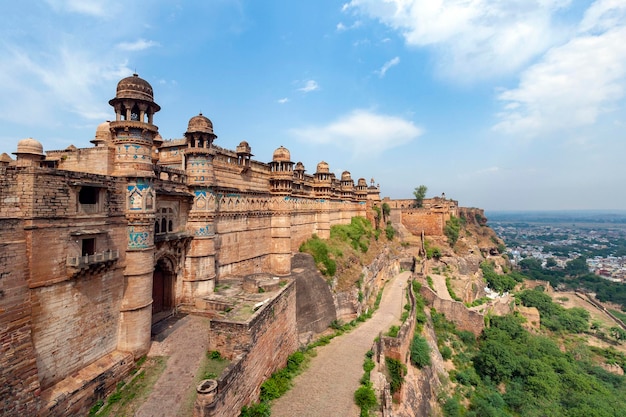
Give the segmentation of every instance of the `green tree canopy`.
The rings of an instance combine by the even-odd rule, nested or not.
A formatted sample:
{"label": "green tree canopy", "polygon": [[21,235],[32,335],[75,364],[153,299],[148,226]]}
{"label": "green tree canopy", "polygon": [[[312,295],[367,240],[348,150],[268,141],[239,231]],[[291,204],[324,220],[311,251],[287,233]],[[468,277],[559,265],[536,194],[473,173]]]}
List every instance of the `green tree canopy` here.
{"label": "green tree canopy", "polygon": [[422,207],[423,205],[423,201],[426,195],[427,190],[427,186],[423,185],[418,186],[420,187],[416,187],[413,193],[415,198],[417,208],[418,207]]}

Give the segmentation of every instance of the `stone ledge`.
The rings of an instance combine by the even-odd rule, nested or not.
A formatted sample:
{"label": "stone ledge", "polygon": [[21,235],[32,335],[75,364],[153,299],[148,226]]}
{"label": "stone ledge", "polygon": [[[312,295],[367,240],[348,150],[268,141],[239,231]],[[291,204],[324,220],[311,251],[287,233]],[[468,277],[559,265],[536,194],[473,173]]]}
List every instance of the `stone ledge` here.
{"label": "stone ledge", "polygon": [[134,365],[132,353],[114,351],[76,372],[42,392],[41,397],[43,406],[40,415],[45,416],[57,416],[85,414],[95,401],[104,397],[113,391],[117,382],[130,372]]}

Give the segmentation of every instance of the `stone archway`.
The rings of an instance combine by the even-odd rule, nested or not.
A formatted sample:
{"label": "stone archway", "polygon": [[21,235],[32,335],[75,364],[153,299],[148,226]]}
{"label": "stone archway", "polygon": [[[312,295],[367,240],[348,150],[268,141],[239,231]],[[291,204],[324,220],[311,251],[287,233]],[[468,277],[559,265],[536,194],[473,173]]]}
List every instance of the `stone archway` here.
{"label": "stone archway", "polygon": [[169,316],[174,312],[175,306],[175,270],[172,261],[165,257],[159,259],[154,269],[153,277],[152,298],[152,322],[153,324]]}

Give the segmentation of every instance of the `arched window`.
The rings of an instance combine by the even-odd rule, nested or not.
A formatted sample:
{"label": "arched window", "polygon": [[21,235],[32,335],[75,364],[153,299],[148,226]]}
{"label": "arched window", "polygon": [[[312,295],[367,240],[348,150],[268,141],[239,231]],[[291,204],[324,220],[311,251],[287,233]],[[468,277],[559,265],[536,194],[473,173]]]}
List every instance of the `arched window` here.
{"label": "arched window", "polygon": [[155,221],[155,234],[159,234],[160,232],[159,221],[157,221],[159,220]]}

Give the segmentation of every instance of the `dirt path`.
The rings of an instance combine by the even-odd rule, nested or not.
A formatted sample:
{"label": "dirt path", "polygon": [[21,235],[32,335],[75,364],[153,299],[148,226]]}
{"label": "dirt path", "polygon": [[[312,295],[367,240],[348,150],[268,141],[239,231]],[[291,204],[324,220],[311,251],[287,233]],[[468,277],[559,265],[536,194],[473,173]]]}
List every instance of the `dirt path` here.
{"label": "dirt path", "polygon": [[359,408],[354,404],[353,397],[354,393],[359,386],[359,380],[363,373],[362,365],[367,351],[371,348],[374,338],[399,320],[405,300],[403,291],[411,272],[403,272],[388,282],[385,288],[380,306],[371,318],[349,333],[333,339],[330,344],[317,348],[317,356],[312,359],[308,368],[304,373],[295,378],[293,388],[272,404],[272,417],[327,417],[332,416],[350,417],[359,415]]}
{"label": "dirt path", "polygon": [[430,274],[433,281],[433,286],[437,294],[441,299],[448,300],[453,300],[449,293],[446,284],[446,277],[442,275],[434,274]]}
{"label": "dirt path", "polygon": [[184,407],[195,380],[195,375],[208,348],[208,320],[204,318],[195,316],[186,316],[182,318],[165,320],[157,325],[161,327],[154,338],[148,356],[169,356],[165,370],[155,385],[149,397],[139,409],[135,417],[180,417],[179,410]]}

